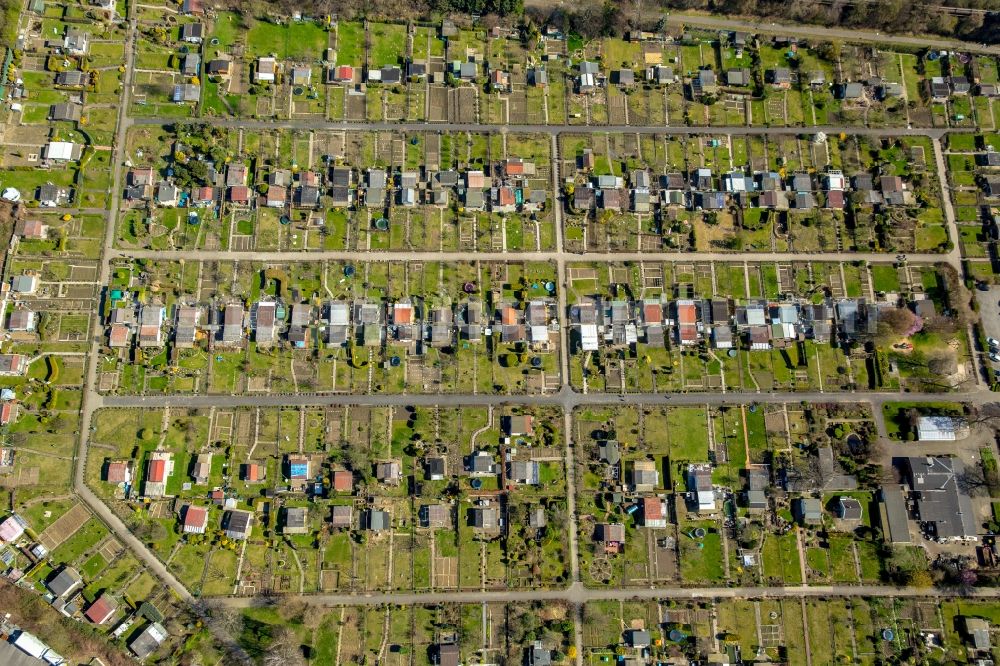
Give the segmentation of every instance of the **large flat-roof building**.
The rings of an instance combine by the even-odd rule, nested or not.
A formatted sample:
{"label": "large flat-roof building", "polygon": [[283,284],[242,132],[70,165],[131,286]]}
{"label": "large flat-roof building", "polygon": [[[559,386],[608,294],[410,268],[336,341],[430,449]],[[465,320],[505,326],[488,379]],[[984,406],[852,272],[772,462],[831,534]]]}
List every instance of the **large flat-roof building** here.
{"label": "large flat-roof building", "polygon": [[969,494],[959,483],[965,467],[959,459],[951,457],[914,456],[903,459],[903,471],[914,495],[918,519],[927,525],[932,537],[940,541],[969,540],[977,537],[977,523]]}

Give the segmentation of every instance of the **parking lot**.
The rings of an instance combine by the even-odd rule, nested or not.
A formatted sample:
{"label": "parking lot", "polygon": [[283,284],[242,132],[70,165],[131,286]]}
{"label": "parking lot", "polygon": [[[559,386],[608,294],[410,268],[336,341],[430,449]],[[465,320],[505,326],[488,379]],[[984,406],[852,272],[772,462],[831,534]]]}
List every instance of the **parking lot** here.
{"label": "parking lot", "polygon": [[[976,290],[976,298],[979,305],[979,311],[984,332],[986,336],[1000,340],[1000,286],[991,286],[988,291]],[[993,369],[1000,369],[1000,364],[996,363],[991,363]]]}

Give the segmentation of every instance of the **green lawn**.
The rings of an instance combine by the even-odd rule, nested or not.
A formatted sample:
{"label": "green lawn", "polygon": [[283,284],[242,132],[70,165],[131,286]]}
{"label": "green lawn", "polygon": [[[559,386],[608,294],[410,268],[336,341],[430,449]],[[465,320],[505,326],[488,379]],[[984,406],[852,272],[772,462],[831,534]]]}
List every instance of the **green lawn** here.
{"label": "green lawn", "polygon": [[[686,582],[722,581],[724,577],[721,536],[718,531],[716,523],[712,521],[703,521],[695,523],[689,523],[682,526],[682,533],[680,537],[681,565],[682,578]],[[702,527],[707,531],[704,538],[699,539],[693,536],[688,536],[696,527]]]}
{"label": "green lawn", "polygon": [[406,53],[407,38],[405,25],[391,24],[371,23],[369,29],[372,47],[370,54],[371,65],[376,67],[401,63]]}
{"label": "green lawn", "polygon": [[103,556],[99,553],[96,553],[88,559],[81,569],[81,573],[85,579],[90,580],[96,578],[104,569],[107,565],[107,563]]}
{"label": "green lawn", "polygon": [[828,551],[831,565],[831,576],[836,581],[856,582],[858,577],[853,555],[853,540],[848,537],[835,536],[830,538],[830,547]]}
{"label": "green lawn", "polygon": [[973,152],[976,148],[976,138],[974,134],[966,133],[954,133],[948,135],[947,141],[949,150],[963,152]]}
{"label": "green lawn", "polygon": [[218,40],[218,44],[213,45],[214,49],[224,52],[236,41],[239,31],[239,27],[241,23],[241,16],[232,12],[220,12],[214,22],[213,20],[211,37]]}
{"label": "green lawn", "polygon": [[52,561],[70,564],[98,543],[108,532],[103,523],[95,519],[91,519],[86,522],[71,538],[64,542],[51,553]]}
{"label": "green lawn", "polygon": [[[767,438],[765,421],[763,411],[759,408],[753,412],[748,409],[745,410],[745,414],[747,431],[747,440],[752,451],[763,451],[767,449]],[[742,440],[742,433],[737,437]]]}
{"label": "green lawn", "polygon": [[204,87],[204,110],[207,115],[225,116],[230,115],[238,109],[239,103],[239,97],[234,95],[222,95],[222,85],[211,81],[206,81]]}
{"label": "green lawn", "polygon": [[896,268],[892,266],[881,265],[871,266],[872,283],[875,290],[881,292],[895,292],[899,290],[900,285]]}
{"label": "green lawn", "polygon": [[327,45],[327,31],[317,23],[309,22],[294,22],[288,25],[278,25],[258,20],[249,31],[247,37],[249,52],[255,56],[274,54],[280,59],[315,60],[321,58]]}
{"label": "green lawn", "polygon": [[337,64],[345,64],[357,67],[364,65],[364,54],[365,32],[362,24],[350,22],[340,22],[337,26]]}
{"label": "green lawn", "polygon": [[6,171],[0,171],[0,186],[18,188],[24,197],[34,197],[36,188],[48,182],[63,187],[70,187],[75,178],[76,171],[71,167],[66,169],[34,170],[11,169]]}
{"label": "green lawn", "polygon": [[703,462],[708,460],[707,418],[704,410],[699,408],[678,408],[670,411],[668,417],[669,427],[670,455],[672,461],[686,461]]}
{"label": "green lawn", "polygon": [[937,224],[930,224],[932,225],[921,226],[916,229],[916,237],[915,235],[916,249],[919,252],[936,251],[948,242],[948,236],[947,231],[944,226]]}
{"label": "green lawn", "polygon": [[764,284],[765,296],[769,298],[776,298],[780,295],[778,289],[777,266],[770,264],[763,264],[761,268]]}
{"label": "green lawn", "polygon": [[857,542],[858,556],[864,581],[876,581],[880,579],[881,571],[881,559],[878,553],[878,546],[871,542],[862,541]]}
{"label": "green lawn", "polygon": [[802,582],[800,564],[794,531],[782,536],[769,535],[765,538],[762,554],[764,575],[770,579],[780,580],[787,584],[798,584]]}

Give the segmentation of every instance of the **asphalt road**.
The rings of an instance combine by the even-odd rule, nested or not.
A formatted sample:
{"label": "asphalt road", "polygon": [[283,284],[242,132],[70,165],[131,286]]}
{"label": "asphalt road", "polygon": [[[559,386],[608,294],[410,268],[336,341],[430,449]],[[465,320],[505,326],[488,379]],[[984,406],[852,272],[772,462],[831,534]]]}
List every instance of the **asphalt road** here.
{"label": "asphalt road", "polygon": [[[565,252],[558,249],[550,251],[475,252],[471,251],[328,251],[322,250],[282,251],[232,250],[186,250],[174,251],[114,249],[111,253],[112,257],[172,261],[224,261],[243,260],[267,262],[334,261],[369,261],[374,262],[429,261],[457,262],[466,261],[556,261],[563,258],[573,261],[603,263],[650,261],[749,262],[846,262],[893,263],[897,261],[897,253],[853,252],[729,252],[637,252],[583,253]],[[949,261],[949,254],[918,253],[905,255],[910,263],[932,263]]]}
{"label": "asphalt road", "polygon": [[208,394],[204,395],[157,395],[99,396],[94,402],[102,408],[221,408],[341,405],[375,407],[402,406],[459,406],[552,405],[572,409],[579,406],[620,404],[637,405],[645,404],[718,406],[754,403],[775,404],[794,402],[850,404],[863,402],[879,408],[885,403],[896,401],[919,402],[939,402],[943,399],[974,404],[997,402],[997,395],[988,391],[943,394],[887,392],[782,392],[760,393],[747,392],[661,393],[628,393],[620,394],[594,393],[582,394],[564,387],[560,392],[551,394],[520,394],[514,395],[441,393],[437,394],[368,394],[316,393],[249,395]]}
{"label": "asphalt road", "polygon": [[[537,601],[562,601],[575,604],[607,600],[670,600],[852,597],[856,598],[895,597],[918,598],[943,596],[941,590],[925,588],[870,585],[856,585],[765,587],[661,587],[626,589],[617,588],[585,588],[578,582],[569,587],[557,590],[446,591],[415,593],[343,594],[308,594],[297,597],[310,604],[329,606],[354,605],[469,603],[512,603]],[[242,597],[213,598],[212,604],[233,608],[243,608],[266,605],[270,602],[265,598]],[[954,590],[945,595],[984,599],[1000,599],[1000,588],[974,588],[969,590]]]}
{"label": "asphalt road", "polygon": [[[556,135],[561,134],[606,133],[681,135],[743,135],[747,136],[816,134],[821,131],[832,137],[842,132],[868,136],[927,136],[939,139],[947,133],[975,132],[977,128],[887,127],[842,126],[767,127],[761,126],[686,126],[581,125],[577,126],[528,124],[522,125],[510,125],[440,122],[388,122],[336,121],[305,119],[293,120],[253,120],[208,117],[184,121],[232,129],[255,130],[278,130],[282,129],[344,131],[388,131],[411,132],[434,131],[496,133],[511,132]],[[178,118],[155,117],[142,117],[129,120],[132,126],[155,126],[172,125],[179,122]]]}

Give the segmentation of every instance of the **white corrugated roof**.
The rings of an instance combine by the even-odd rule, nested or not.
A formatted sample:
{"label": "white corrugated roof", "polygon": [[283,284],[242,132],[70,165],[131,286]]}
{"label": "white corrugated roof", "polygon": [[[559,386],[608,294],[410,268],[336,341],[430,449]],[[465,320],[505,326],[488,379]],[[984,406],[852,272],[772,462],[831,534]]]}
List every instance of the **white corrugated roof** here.
{"label": "white corrugated roof", "polygon": [[42,658],[46,662],[52,666],[61,666],[66,663],[64,658],[49,647],[46,651]]}
{"label": "white corrugated roof", "polygon": [[349,311],[347,303],[332,303],[330,306],[330,325],[345,325],[349,324]]}
{"label": "white corrugated roof", "polygon": [[34,657],[39,658],[48,650],[48,646],[36,637],[28,632],[21,631],[18,636],[13,642],[14,645],[26,653]]}
{"label": "white corrugated roof", "polygon": [[67,160],[72,159],[74,147],[74,144],[70,142],[57,141],[53,141],[48,144],[46,151],[46,159]]}
{"label": "white corrugated roof", "polygon": [[584,351],[596,351],[598,348],[598,335],[597,326],[593,324],[589,324],[587,325],[581,325],[580,329],[581,339],[581,346]]}

